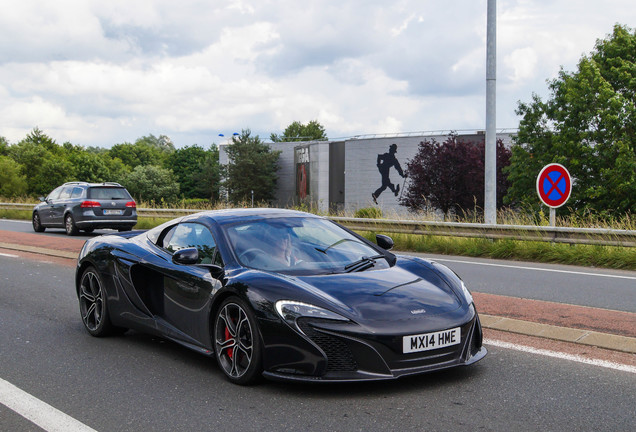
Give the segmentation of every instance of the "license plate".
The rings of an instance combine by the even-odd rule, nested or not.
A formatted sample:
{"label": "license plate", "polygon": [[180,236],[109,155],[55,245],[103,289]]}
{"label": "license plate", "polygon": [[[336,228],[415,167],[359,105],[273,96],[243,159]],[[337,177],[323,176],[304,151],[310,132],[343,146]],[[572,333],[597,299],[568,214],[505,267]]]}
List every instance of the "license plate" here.
{"label": "license plate", "polygon": [[104,215],[122,215],[122,210],[104,210]]}
{"label": "license plate", "polygon": [[461,332],[460,327],[442,331],[406,336],[403,337],[403,353],[411,353],[425,351],[442,348],[454,345],[459,344],[461,340]]}

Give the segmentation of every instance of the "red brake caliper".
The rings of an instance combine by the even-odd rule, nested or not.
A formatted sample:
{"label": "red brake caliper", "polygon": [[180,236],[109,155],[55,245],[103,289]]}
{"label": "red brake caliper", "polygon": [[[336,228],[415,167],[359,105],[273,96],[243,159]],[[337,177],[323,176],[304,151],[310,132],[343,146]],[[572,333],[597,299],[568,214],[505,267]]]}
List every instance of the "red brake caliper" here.
{"label": "red brake caliper", "polygon": [[[226,341],[232,339],[228,327],[227,329],[227,325],[224,332],[225,340]],[[227,352],[230,359],[232,359],[233,355],[233,348],[229,348]]]}

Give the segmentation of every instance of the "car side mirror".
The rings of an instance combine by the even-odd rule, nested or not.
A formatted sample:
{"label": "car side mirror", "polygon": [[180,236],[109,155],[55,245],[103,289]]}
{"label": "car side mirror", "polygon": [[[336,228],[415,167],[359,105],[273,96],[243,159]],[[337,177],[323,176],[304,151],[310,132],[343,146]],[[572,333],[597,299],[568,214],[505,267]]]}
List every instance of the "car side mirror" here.
{"label": "car side mirror", "polygon": [[40,202],[42,202],[46,201],[45,197],[41,196],[38,198]]}
{"label": "car side mirror", "polygon": [[377,234],[376,237],[376,243],[382,248],[386,250],[390,250],[394,247],[394,243],[391,237],[385,235]]}
{"label": "car side mirror", "polygon": [[199,253],[197,248],[186,248],[178,250],[174,253],[172,257],[172,261],[177,264],[189,265],[198,263],[199,257]]}

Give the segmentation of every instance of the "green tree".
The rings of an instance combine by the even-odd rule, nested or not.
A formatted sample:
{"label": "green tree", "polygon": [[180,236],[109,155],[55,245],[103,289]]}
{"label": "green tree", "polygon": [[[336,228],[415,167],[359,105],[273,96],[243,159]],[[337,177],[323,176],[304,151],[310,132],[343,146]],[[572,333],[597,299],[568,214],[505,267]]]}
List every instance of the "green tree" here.
{"label": "green tree", "polygon": [[6,156],[0,155],[0,197],[14,197],[24,195],[27,191],[27,185],[26,176],[20,173],[20,166],[12,159]]}
{"label": "green tree", "polygon": [[159,150],[165,154],[170,154],[176,150],[172,141],[169,137],[165,135],[160,135],[159,137],[155,137],[152,133],[150,135],[139,138],[135,141],[135,144],[144,144]]}
{"label": "green tree", "polygon": [[172,169],[181,186],[181,193],[186,198],[199,198],[212,199],[216,200],[218,198],[219,178],[218,148],[213,144],[208,151],[197,145],[193,145],[178,149],[169,155],[166,161],[166,166]]}
{"label": "green tree", "polygon": [[47,150],[53,154],[58,154],[61,150],[60,146],[50,137],[37,127],[35,127],[27,136],[24,141],[30,142]]}
{"label": "green tree", "polygon": [[274,142],[288,142],[303,141],[326,140],[328,139],[324,128],[317,120],[313,120],[305,125],[297,121],[292,122],[285,130],[282,135],[279,135],[272,133],[270,139]]}
{"label": "green tree", "polygon": [[144,141],[138,141],[134,144],[126,143],[116,144],[110,149],[108,153],[111,158],[117,158],[130,168],[133,169],[138,166],[155,165],[162,166],[167,154],[165,151]]}
{"label": "green tree", "polygon": [[28,176],[32,193],[39,195],[45,195],[58,186],[66,182],[76,180],[76,174],[75,168],[66,158],[56,155],[45,159],[42,166],[33,177]]}
{"label": "green tree", "polygon": [[258,135],[252,138],[250,129],[246,129],[238,136],[232,137],[232,143],[225,148],[228,158],[228,164],[223,167],[224,181],[222,185],[227,190],[229,199],[233,202],[237,202],[250,200],[253,192],[255,201],[271,201],[275,195],[277,177],[278,161],[281,151],[273,151],[270,146],[262,142]]}
{"label": "green tree", "polygon": [[591,211],[608,214],[636,212],[636,116],[636,31],[616,24],[612,34],[603,40],[598,40],[590,55],[582,57],[575,72],[560,71],[559,76],[549,83],[550,97],[545,103],[535,94],[530,103],[520,103],[517,112],[522,118],[509,169],[511,185],[505,202],[523,204],[538,208],[535,181],[540,169],[548,163],[555,162],[563,164],[575,179],[571,198],[567,206],[577,211]]}
{"label": "green tree", "polygon": [[27,194],[32,195],[44,195],[64,182],[74,180],[76,175],[75,168],[66,157],[65,150],[36,127],[26,138],[15,145],[9,147],[9,156],[21,166],[21,174],[27,178]]}
{"label": "green tree", "polygon": [[111,172],[109,168],[107,159],[104,156],[86,151],[78,151],[69,155],[69,160],[75,168],[76,178],[79,181],[94,182],[100,182],[113,181]]}
{"label": "green tree", "polygon": [[0,136],[0,156],[8,156],[9,154],[9,144],[5,137]]}
{"label": "green tree", "polygon": [[159,166],[151,165],[139,165],[123,179],[122,183],[136,200],[153,201],[157,203],[164,202],[170,203],[177,200],[179,193],[179,184],[175,175],[171,170]]}

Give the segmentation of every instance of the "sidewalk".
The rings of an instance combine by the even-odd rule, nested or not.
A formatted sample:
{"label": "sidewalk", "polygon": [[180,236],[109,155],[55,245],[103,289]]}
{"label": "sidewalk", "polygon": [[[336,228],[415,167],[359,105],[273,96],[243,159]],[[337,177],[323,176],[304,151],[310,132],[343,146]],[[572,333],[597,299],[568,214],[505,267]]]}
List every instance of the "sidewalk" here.
{"label": "sidewalk", "polygon": [[[579,344],[632,354],[636,354],[636,313],[618,311],[497,295],[473,292],[473,296],[484,328],[511,333]],[[85,241],[84,239],[70,238],[61,230],[59,237],[28,233],[21,233],[0,230],[0,249],[34,253],[68,259],[69,265],[74,266],[78,254]]]}

